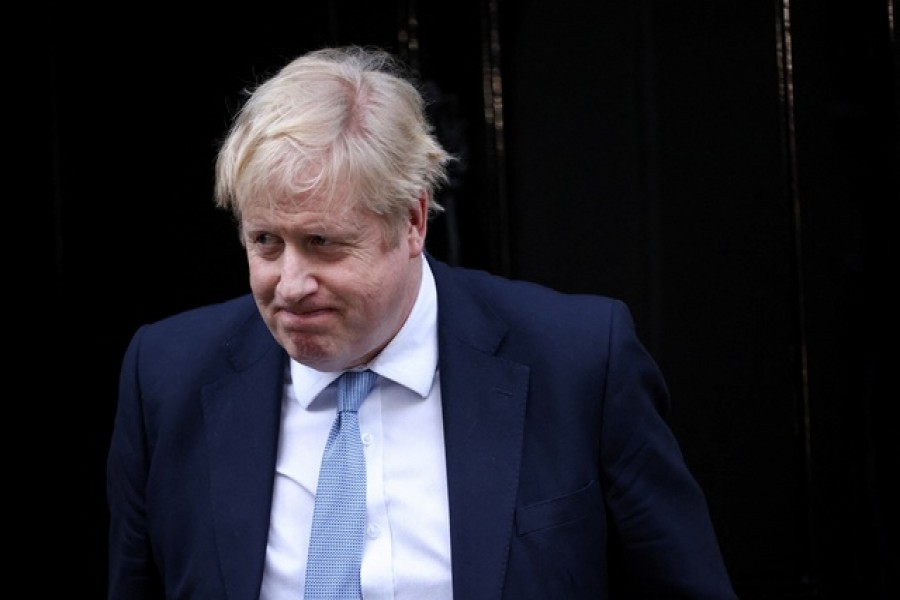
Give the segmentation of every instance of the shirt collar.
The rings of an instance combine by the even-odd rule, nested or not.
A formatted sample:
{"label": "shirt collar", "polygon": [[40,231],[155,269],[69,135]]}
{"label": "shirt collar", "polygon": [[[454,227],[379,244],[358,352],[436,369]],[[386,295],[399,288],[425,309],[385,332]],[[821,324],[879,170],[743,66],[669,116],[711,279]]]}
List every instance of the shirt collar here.
{"label": "shirt collar", "polygon": [[[368,368],[380,375],[408,388],[424,399],[431,389],[437,365],[438,354],[437,345],[437,294],[433,275],[426,259],[422,254],[422,277],[416,300],[410,313],[401,329],[382,351],[367,365],[360,368]],[[291,359],[289,375],[292,383],[289,387],[298,402],[305,408],[329,385],[343,373],[318,371]]]}

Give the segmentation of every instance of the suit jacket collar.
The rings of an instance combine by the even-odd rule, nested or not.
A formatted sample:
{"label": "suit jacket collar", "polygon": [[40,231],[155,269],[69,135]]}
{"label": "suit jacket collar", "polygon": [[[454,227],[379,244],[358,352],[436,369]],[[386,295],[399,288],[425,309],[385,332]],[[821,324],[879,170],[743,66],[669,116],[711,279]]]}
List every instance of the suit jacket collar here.
{"label": "suit jacket collar", "polygon": [[498,598],[503,587],[510,540],[513,534],[515,507],[523,442],[529,367],[503,357],[499,352],[508,332],[508,325],[480,302],[467,286],[464,274],[430,258],[438,292],[438,337],[449,496],[454,597],[465,600]]}
{"label": "suit jacket collar", "polygon": [[206,442],[210,459],[211,501],[218,553],[229,600],[249,600],[258,598],[263,572],[268,533],[280,423],[281,403],[287,356],[271,335],[258,313],[254,313],[225,344],[233,370],[203,388],[202,399],[206,429]]}

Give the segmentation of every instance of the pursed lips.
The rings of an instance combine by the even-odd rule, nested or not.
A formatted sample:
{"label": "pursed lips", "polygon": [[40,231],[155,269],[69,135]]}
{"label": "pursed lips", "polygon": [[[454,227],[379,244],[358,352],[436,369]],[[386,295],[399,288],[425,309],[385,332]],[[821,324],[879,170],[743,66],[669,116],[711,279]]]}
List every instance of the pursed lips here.
{"label": "pursed lips", "polygon": [[329,307],[315,307],[293,308],[293,309],[281,307],[276,309],[276,315],[280,323],[288,329],[300,329],[313,325],[317,325],[323,320],[332,318],[336,313],[336,309]]}

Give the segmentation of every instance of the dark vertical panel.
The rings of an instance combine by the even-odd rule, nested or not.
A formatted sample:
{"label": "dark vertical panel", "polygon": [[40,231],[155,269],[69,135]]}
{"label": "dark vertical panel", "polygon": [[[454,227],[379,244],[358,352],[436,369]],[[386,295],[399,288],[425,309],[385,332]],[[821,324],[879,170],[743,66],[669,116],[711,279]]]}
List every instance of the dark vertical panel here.
{"label": "dark vertical panel", "polygon": [[495,269],[505,240],[499,235],[493,214],[496,208],[495,180],[498,175],[491,156],[491,130],[485,119],[483,88],[483,53],[484,33],[482,23],[483,0],[467,0],[453,3],[416,2],[412,4],[417,25],[416,46],[407,51],[417,66],[430,102],[430,113],[439,138],[446,148],[459,159],[450,166],[450,182],[440,193],[438,198],[446,208],[444,215],[431,224],[428,243],[430,252],[453,263],[483,269]]}
{"label": "dark vertical panel", "polygon": [[900,200],[897,97],[898,73],[896,32],[890,20],[893,3],[887,0],[833,0],[826,2],[794,1],[798,182],[802,213],[803,251],[807,290],[814,496],[812,507],[816,516],[815,562],[819,588],[826,597],[888,598],[896,594],[896,576],[900,568],[900,554],[897,549],[896,486],[889,483],[898,471],[897,427],[888,407],[896,394],[887,390],[888,349],[897,332],[896,309],[892,303],[896,266],[894,220],[887,213]]}
{"label": "dark vertical panel", "polygon": [[640,50],[636,42],[641,33],[635,5],[607,2],[525,2],[501,4],[500,21],[503,56],[503,73],[512,243],[511,247],[513,275],[543,282],[563,290],[603,292],[625,297],[637,312],[644,313],[647,297],[643,289],[647,261],[641,249],[646,234],[638,168],[641,137],[641,99],[638,93]]}
{"label": "dark vertical panel", "polygon": [[743,598],[763,590],[801,590],[808,573],[808,550],[804,434],[798,391],[796,273],[791,207],[783,155],[783,125],[776,51],[776,5],[755,3],[713,4],[700,2],[689,7],[655,3],[654,18],[658,61],[655,73],[659,128],[658,148],[661,206],[663,361],[678,407],[673,421],[684,434],[684,446],[711,491],[723,547]]}

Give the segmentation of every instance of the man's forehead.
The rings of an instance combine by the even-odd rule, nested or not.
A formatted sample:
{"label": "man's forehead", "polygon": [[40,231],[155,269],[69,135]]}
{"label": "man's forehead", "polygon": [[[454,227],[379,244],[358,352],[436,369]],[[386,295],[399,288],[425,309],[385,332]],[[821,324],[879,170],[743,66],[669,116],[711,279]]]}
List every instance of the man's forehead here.
{"label": "man's forehead", "polygon": [[381,220],[378,216],[351,202],[337,199],[328,202],[308,200],[303,201],[255,202],[248,205],[241,215],[242,228],[248,231],[265,229],[271,231],[288,230],[336,234],[340,232],[346,233],[357,232],[370,227],[377,221]]}
{"label": "man's forehead", "polygon": [[339,221],[347,219],[362,211],[360,204],[351,198],[337,195],[326,198],[318,195],[302,194],[297,195],[249,200],[245,205],[242,212],[246,217],[252,216],[258,218],[315,218],[331,221]]}

